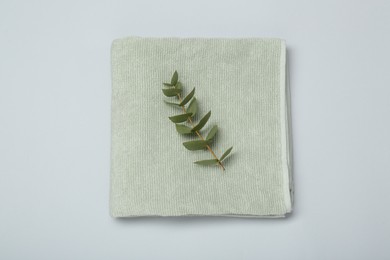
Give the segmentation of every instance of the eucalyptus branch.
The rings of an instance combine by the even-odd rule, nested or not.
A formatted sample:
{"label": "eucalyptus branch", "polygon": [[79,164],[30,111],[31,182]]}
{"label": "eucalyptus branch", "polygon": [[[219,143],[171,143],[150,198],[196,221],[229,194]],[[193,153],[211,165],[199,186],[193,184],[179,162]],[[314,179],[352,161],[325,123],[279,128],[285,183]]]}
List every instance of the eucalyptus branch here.
{"label": "eucalyptus branch", "polygon": [[180,81],[178,81],[178,74],[175,70],[170,83],[162,83],[166,88],[161,89],[166,97],[176,97],[179,103],[175,102],[169,102],[164,100],[167,104],[175,106],[181,109],[183,113],[168,118],[175,124],[177,132],[184,135],[194,134],[201,140],[189,141],[183,143],[184,147],[190,150],[200,150],[207,149],[213,157],[212,159],[196,161],[195,163],[201,165],[219,165],[223,171],[225,169],[222,162],[230,153],[233,147],[230,147],[219,159],[210,146],[218,130],[218,126],[214,125],[204,139],[200,131],[207,123],[211,115],[211,110],[204,116],[201,119],[196,125],[194,122],[194,116],[196,115],[198,108],[198,104],[196,99],[194,96],[195,92],[195,88],[186,96],[182,99],[182,93],[183,87]]}

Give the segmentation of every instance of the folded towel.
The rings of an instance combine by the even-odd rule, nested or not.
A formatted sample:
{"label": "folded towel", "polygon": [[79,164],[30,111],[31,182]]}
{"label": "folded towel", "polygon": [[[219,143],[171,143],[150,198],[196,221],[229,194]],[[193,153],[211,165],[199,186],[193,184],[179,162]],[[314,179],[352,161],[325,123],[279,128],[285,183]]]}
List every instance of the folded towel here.
{"label": "folded towel", "polygon": [[[288,115],[288,99],[286,83],[286,48],[283,39],[263,39],[149,38],[131,37],[113,41],[112,48],[112,134],[110,212],[113,217],[158,216],[206,216],[273,217],[283,217],[292,210]],[[198,117],[212,110],[212,115],[204,130],[206,132],[216,123],[219,128],[213,148],[219,157],[230,146],[234,147],[232,154],[224,161],[226,172],[217,166],[197,166],[194,161],[213,158],[205,151],[189,151],[181,144],[190,138],[180,135],[168,117],[178,113],[175,107],[165,104],[162,92],[163,82],[168,82],[176,69],[186,95],[195,86],[199,108]]]}

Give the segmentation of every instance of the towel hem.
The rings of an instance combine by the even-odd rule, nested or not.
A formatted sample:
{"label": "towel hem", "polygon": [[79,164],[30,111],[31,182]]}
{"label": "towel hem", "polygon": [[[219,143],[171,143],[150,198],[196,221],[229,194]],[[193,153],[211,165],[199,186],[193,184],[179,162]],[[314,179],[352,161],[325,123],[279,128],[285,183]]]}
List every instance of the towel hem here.
{"label": "towel hem", "polygon": [[286,82],[286,45],[284,41],[281,41],[280,66],[280,103],[281,135],[282,154],[281,158],[282,162],[282,167],[284,196],[284,200],[286,208],[287,213],[292,212],[292,207],[290,185],[290,173],[291,175],[289,164],[289,155],[288,116],[287,110],[288,108],[288,102],[286,93],[287,89]]}

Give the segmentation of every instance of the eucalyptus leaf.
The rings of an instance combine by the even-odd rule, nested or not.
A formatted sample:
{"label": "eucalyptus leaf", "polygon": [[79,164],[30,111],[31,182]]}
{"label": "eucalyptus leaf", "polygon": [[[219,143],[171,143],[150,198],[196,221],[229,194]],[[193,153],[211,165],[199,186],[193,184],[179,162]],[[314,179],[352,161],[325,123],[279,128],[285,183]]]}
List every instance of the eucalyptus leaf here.
{"label": "eucalyptus leaf", "polygon": [[176,84],[178,81],[178,75],[177,71],[175,71],[171,79],[171,85],[176,85]]}
{"label": "eucalyptus leaf", "polygon": [[174,87],[177,89],[182,90],[183,87],[181,82],[178,81],[175,85]]}
{"label": "eucalyptus leaf", "polygon": [[174,86],[170,83],[164,83],[162,84],[168,87],[172,87]]}
{"label": "eucalyptus leaf", "polygon": [[183,145],[189,150],[201,150],[206,148],[209,143],[209,141],[203,140],[195,140],[197,141],[192,141],[184,142]]}
{"label": "eucalyptus leaf", "polygon": [[231,147],[221,156],[220,161],[222,161],[229,155],[233,148],[234,147]]}
{"label": "eucalyptus leaf", "polygon": [[216,125],[215,124],[209,132],[206,138],[206,140],[210,140],[213,139],[213,138],[217,132],[218,130],[218,126]]}
{"label": "eucalyptus leaf", "polygon": [[190,134],[192,133],[191,129],[192,130],[191,128],[182,124],[176,124],[176,129],[178,133],[183,134]]}
{"label": "eucalyptus leaf", "polygon": [[217,159],[212,159],[208,160],[204,160],[196,161],[193,163],[206,166],[215,165],[219,162],[218,161]]}
{"label": "eucalyptus leaf", "polygon": [[170,97],[176,96],[177,94],[181,93],[181,90],[180,89],[172,88],[168,88],[166,89],[162,89],[163,92],[165,96]]}
{"label": "eucalyptus leaf", "polygon": [[198,104],[196,98],[194,97],[191,101],[187,109],[187,112],[192,113],[192,118],[197,112],[198,108]]}
{"label": "eucalyptus leaf", "polygon": [[187,104],[191,99],[194,95],[195,93],[195,88],[181,101],[180,106],[183,106]]}
{"label": "eucalyptus leaf", "polygon": [[211,115],[211,111],[209,111],[199,122],[192,130],[192,131],[196,132],[194,131],[198,131],[200,130],[205,126]]}
{"label": "eucalyptus leaf", "polygon": [[171,105],[178,106],[179,108],[179,103],[171,102],[164,100],[165,103]]}
{"label": "eucalyptus leaf", "polygon": [[184,113],[186,114],[182,114],[174,116],[169,117],[169,118],[172,122],[177,123],[185,122],[191,115],[191,113]]}

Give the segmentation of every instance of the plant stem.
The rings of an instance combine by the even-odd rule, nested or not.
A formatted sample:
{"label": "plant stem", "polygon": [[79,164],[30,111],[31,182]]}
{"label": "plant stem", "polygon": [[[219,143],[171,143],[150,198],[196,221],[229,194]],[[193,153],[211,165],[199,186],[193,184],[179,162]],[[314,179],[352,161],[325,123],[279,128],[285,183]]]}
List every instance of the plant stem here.
{"label": "plant stem", "polygon": [[[218,158],[209,145],[206,145],[207,148],[212,155],[218,162],[219,166],[222,168],[223,172],[225,169],[222,163]],[[196,135],[202,140],[204,141],[205,140],[203,136],[198,132],[200,131],[195,131]],[[195,126],[190,116],[188,119],[188,120],[192,127],[194,127]],[[177,94],[177,96],[180,102],[182,102],[182,99],[180,94]],[[184,105],[182,106],[181,106],[184,113],[187,113]]]}

